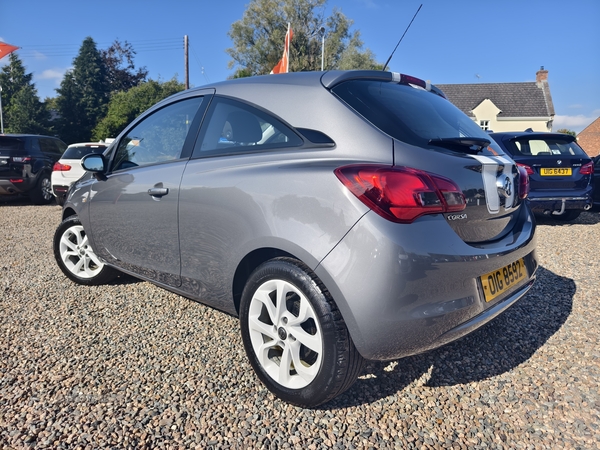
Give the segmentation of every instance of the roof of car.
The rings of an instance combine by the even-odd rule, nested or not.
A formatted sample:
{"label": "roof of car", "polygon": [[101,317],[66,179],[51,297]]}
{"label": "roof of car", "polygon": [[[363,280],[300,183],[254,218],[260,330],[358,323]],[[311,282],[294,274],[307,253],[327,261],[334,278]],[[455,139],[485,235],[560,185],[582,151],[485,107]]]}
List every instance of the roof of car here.
{"label": "roof of car", "polygon": [[489,133],[492,137],[496,136],[501,137],[507,136],[514,137],[551,137],[555,138],[560,137],[571,138],[575,139],[575,137],[571,135],[565,133],[545,132],[522,131],[520,132],[495,132]]}

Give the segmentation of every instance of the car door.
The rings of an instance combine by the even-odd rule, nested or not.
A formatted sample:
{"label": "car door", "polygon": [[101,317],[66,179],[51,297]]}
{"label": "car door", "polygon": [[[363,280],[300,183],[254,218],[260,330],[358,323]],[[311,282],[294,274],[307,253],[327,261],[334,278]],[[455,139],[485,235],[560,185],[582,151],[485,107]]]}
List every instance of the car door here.
{"label": "car door", "polygon": [[121,135],[110,156],[109,171],[91,186],[89,211],[91,226],[97,253],[107,261],[124,270],[167,285],[176,286],[180,285],[180,266],[178,220],[178,205],[180,181],[194,141],[205,101],[204,96],[196,96],[171,103],[148,114]]}

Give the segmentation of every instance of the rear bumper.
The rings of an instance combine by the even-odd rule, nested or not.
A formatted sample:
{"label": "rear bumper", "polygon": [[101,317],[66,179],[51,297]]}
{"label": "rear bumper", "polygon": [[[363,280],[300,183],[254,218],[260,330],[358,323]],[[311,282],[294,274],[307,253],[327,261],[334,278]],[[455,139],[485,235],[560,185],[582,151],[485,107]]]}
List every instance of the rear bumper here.
{"label": "rear bumper", "polygon": [[[367,213],[315,270],[331,293],[342,314],[357,348],[364,358],[375,360],[389,360],[420,353],[436,348],[467,334],[491,320],[521,298],[532,286],[538,265],[535,250],[535,225],[528,207],[523,209],[524,223],[501,240],[491,244],[479,247],[464,243],[441,216],[424,217],[409,225],[392,224],[373,213]],[[522,257],[528,270],[525,279],[490,302],[485,301],[480,277],[515,262]]]}
{"label": "rear bumper", "polygon": [[36,185],[33,183],[31,178],[23,178],[21,182],[12,182],[9,180],[4,179],[0,179],[0,195],[10,195],[25,194],[32,189]]}
{"label": "rear bumper", "polygon": [[590,209],[593,204],[593,202],[591,191],[577,195],[573,195],[571,192],[570,195],[556,195],[541,197],[543,196],[531,196],[527,198],[531,209],[535,212],[557,212],[567,210],[585,210]]}
{"label": "rear bumper", "polygon": [[65,197],[67,193],[70,186],[54,185],[53,184],[52,189],[53,193],[55,197]]}

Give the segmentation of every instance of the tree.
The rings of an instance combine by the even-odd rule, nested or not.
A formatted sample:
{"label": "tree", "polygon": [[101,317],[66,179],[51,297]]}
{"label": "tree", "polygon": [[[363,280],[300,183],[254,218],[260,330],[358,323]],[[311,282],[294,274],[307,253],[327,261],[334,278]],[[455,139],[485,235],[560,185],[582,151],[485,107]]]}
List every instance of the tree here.
{"label": "tree", "polygon": [[146,80],[149,71],[144,67],[138,68],[137,72],[134,72],[135,67],[133,60],[136,53],[133,49],[132,45],[126,41],[123,44],[116,39],[109,49],[99,51],[107,71],[107,78],[110,92],[114,93],[128,90]]}
{"label": "tree", "polygon": [[556,131],[558,133],[568,134],[574,136],[576,136],[577,135],[575,131],[564,128],[563,128]]}
{"label": "tree", "polygon": [[12,98],[10,104],[10,108],[6,116],[9,126],[10,132],[14,133],[35,134],[48,134],[48,113],[43,104],[39,99],[36,89],[31,85],[26,85],[19,90]]}
{"label": "tree", "polygon": [[40,101],[32,79],[32,73],[27,74],[24,66],[16,53],[9,54],[9,63],[3,67],[0,76],[0,85],[2,88],[2,111],[5,131],[13,133],[46,133],[48,125],[47,121],[48,117],[43,105]]}
{"label": "tree", "polygon": [[106,67],[93,39],[89,36],[83,42],[78,55],[73,62],[73,69],[66,73],[59,89],[57,89],[58,96],[56,103],[59,116],[58,123],[59,134],[65,142],[70,143],[86,141],[90,140],[93,129],[104,115],[109,98],[109,87]]}
{"label": "tree", "polygon": [[157,81],[151,80],[140,84],[127,91],[119,92],[113,95],[108,106],[108,111],[106,115],[95,128],[93,132],[94,139],[99,140],[117,136],[127,125],[143,112],[161,100],[175,93],[185,89],[184,84],[173,79],[162,83]]}
{"label": "tree", "polygon": [[229,64],[230,68],[237,67],[234,78],[249,74],[253,75],[268,74],[281,58],[288,22],[294,32],[290,47],[290,71],[321,70],[321,59],[322,32],[325,31],[325,54],[324,69],[348,68],[355,69],[371,69],[380,68],[370,50],[362,50],[363,45],[358,31],[351,32],[352,20],[348,19],[341,11],[335,8],[331,16],[325,18],[325,6],[328,0],[251,0],[241,20],[234,22],[228,34],[233,42],[233,47],[226,50],[232,59]]}

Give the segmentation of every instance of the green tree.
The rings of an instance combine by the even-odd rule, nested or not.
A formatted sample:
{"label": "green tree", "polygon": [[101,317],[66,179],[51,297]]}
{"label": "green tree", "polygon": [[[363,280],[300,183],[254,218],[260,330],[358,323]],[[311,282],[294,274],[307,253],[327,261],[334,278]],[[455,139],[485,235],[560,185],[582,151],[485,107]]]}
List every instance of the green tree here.
{"label": "green tree", "polygon": [[173,79],[166,82],[162,82],[151,80],[142,83],[132,88],[127,91],[119,92],[113,95],[108,106],[108,111],[106,115],[93,130],[93,136],[95,140],[99,140],[108,138],[115,137],[132,121],[143,112],[161,100],[175,93],[185,89],[184,84]]}
{"label": "green tree", "polygon": [[14,133],[49,134],[48,123],[48,113],[43,104],[39,99],[36,89],[31,85],[26,85],[13,95],[10,104],[10,108],[6,116],[7,122],[9,125],[9,132]]}
{"label": "green tree", "polygon": [[576,136],[576,132],[575,131],[564,128],[563,128],[556,131],[558,133],[568,134],[574,136]]}
{"label": "green tree", "polygon": [[2,109],[5,132],[18,133],[46,133],[48,125],[47,120],[47,115],[42,103],[40,101],[34,84],[32,81],[32,73],[26,73],[25,67],[16,53],[9,54],[9,63],[3,67],[0,76],[0,85],[2,88]]}
{"label": "green tree", "polygon": [[57,91],[58,95],[56,102],[57,111],[59,116],[57,128],[62,139],[68,143],[80,142],[90,140],[93,129],[104,115],[109,98],[109,88],[106,67],[93,39],[89,36],[83,42],[78,55],[73,62],[73,69],[65,74],[60,87]]}
{"label": "green tree", "polygon": [[230,68],[236,68],[233,78],[250,75],[268,74],[281,58],[288,22],[291,26],[294,35],[290,45],[290,71],[321,70],[321,58],[322,32],[325,31],[325,57],[324,66],[325,70],[342,68],[361,69],[374,69],[383,67],[375,61],[374,56],[370,50],[362,50],[363,44],[358,31],[351,32],[353,21],[349,19],[336,7],[330,17],[325,17],[325,7],[328,0],[251,0],[241,20],[234,22],[228,34],[233,42],[233,47],[226,50],[232,59],[229,64]]}
{"label": "green tree", "polygon": [[134,72],[135,66],[133,60],[136,53],[131,44],[126,41],[123,44],[116,39],[109,49],[99,51],[106,68],[110,93],[126,91],[146,80],[149,71],[145,67],[139,68]]}

